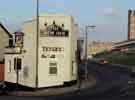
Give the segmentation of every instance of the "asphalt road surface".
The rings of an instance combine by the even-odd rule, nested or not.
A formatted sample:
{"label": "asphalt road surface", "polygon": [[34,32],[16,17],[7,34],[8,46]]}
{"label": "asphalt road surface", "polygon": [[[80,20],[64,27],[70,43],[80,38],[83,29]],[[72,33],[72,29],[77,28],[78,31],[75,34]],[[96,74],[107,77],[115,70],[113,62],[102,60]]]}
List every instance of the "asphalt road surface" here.
{"label": "asphalt road surface", "polygon": [[131,95],[130,96],[125,93],[127,89],[128,85],[128,80],[130,80],[130,76],[127,68],[117,67],[119,66],[107,65],[101,65],[89,62],[88,65],[89,72],[91,72],[91,71],[96,73],[96,77],[97,81],[96,87],[92,89],[88,89],[81,91],[79,91],[72,93],[56,96],[40,97],[22,97],[0,96],[0,100],[33,100],[113,100],[117,99],[122,100],[135,100],[135,96]]}

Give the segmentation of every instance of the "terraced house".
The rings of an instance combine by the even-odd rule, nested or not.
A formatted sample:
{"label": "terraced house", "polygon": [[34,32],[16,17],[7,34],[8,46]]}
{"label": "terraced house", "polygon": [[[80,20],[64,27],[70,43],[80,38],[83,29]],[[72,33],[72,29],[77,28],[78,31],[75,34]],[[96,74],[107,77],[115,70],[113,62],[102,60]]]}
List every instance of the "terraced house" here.
{"label": "terraced house", "polygon": [[0,61],[3,61],[4,59],[4,49],[7,45],[8,47],[8,45],[12,38],[12,36],[9,32],[2,24],[1,22],[0,25]]}
{"label": "terraced house", "polygon": [[9,42],[11,47],[12,42],[11,44],[12,40],[12,36],[9,32],[2,24],[1,22],[0,25],[0,81],[3,81],[4,79],[4,53],[5,47],[9,45]]}

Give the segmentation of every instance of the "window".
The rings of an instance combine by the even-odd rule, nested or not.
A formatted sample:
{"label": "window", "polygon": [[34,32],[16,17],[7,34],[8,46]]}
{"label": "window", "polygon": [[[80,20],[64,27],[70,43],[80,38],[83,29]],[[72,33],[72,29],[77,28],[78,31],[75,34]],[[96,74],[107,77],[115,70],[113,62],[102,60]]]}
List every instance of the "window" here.
{"label": "window", "polygon": [[17,69],[21,70],[21,64],[22,62],[20,58],[18,58],[17,61]]}
{"label": "window", "polygon": [[8,64],[8,72],[10,73],[12,69],[11,66],[11,60],[9,60],[7,64]]}
{"label": "window", "polygon": [[53,64],[52,61],[49,65],[49,74],[54,75],[58,74],[57,73],[57,63],[54,62]]}
{"label": "window", "polygon": [[50,67],[49,70],[49,74],[55,74],[53,75],[57,74],[57,67]]}
{"label": "window", "polygon": [[9,70],[11,73],[11,59],[9,62]]}
{"label": "window", "polygon": [[14,69],[17,70],[21,70],[22,60],[23,59],[18,58],[14,58]]}
{"label": "window", "polygon": [[77,73],[77,65],[75,61],[72,61],[72,74],[73,76],[77,74],[76,71]]}
{"label": "window", "polygon": [[24,66],[23,71],[23,77],[26,78],[29,76],[29,70],[28,66]]}
{"label": "window", "polygon": [[16,69],[17,63],[16,65],[17,60],[18,59],[14,58],[14,67],[15,71]]}
{"label": "window", "polygon": [[13,47],[13,39],[9,39],[9,47]]}

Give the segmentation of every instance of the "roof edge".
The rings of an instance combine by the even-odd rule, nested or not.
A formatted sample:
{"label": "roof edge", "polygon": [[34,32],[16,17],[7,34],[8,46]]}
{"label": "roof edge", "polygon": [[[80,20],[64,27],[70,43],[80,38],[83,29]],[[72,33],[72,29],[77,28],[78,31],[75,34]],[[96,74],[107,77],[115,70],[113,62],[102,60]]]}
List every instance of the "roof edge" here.
{"label": "roof edge", "polygon": [[11,39],[12,37],[12,36],[8,30],[1,24],[3,23],[0,23],[0,25],[2,28],[7,34]]}

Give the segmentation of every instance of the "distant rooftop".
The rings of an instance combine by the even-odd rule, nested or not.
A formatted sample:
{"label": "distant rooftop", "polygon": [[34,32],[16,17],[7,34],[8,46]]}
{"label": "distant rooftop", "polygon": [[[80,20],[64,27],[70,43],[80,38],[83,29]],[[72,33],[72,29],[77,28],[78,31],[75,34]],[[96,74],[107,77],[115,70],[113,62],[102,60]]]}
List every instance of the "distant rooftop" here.
{"label": "distant rooftop", "polygon": [[115,45],[119,44],[128,43],[135,42],[135,39],[130,39],[132,40],[127,40],[115,43]]}

